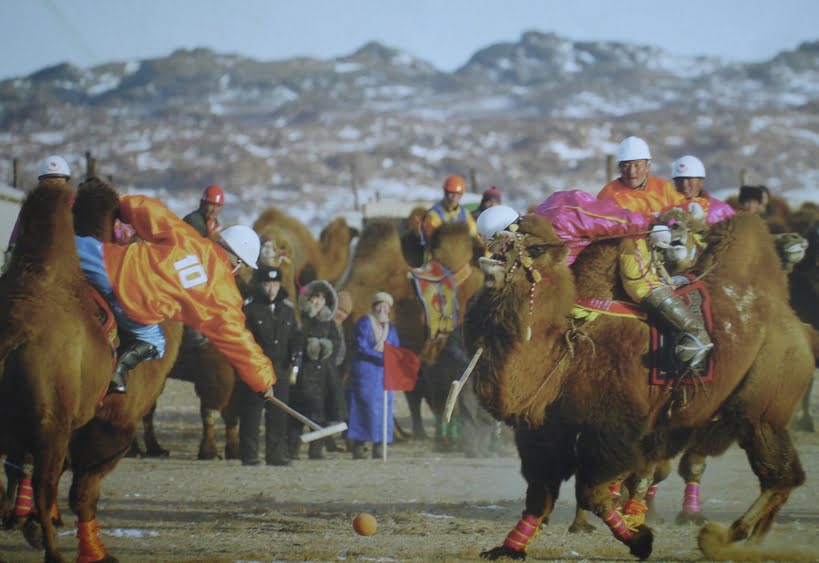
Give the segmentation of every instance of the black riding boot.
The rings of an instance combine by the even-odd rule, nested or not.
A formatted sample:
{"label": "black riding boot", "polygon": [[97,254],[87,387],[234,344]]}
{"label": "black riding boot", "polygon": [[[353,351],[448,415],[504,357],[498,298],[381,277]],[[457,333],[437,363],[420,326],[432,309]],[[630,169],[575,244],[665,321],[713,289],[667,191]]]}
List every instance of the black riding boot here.
{"label": "black riding boot", "polygon": [[120,394],[126,393],[126,387],[125,378],[127,373],[141,362],[150,358],[156,354],[156,347],[144,341],[137,340],[124,349],[124,351],[118,355],[118,360],[106,394],[111,394],[115,393]]}

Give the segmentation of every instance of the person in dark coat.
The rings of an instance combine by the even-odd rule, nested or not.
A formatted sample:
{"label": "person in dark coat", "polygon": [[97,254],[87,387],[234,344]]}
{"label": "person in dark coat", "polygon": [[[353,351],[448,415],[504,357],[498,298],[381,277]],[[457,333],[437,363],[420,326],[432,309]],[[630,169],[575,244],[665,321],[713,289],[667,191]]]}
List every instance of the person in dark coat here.
{"label": "person in dark coat", "polygon": [[[245,300],[244,309],[247,325],[265,354],[272,362],[275,372],[280,375],[274,387],[275,396],[287,403],[289,399],[290,382],[286,374],[301,363],[302,341],[293,303],[288,298],[287,292],[281,285],[282,271],[276,267],[261,265],[254,273],[251,296]],[[261,414],[264,409],[265,435],[265,464],[280,466],[289,464],[287,448],[287,414],[278,407],[266,401],[239,380],[235,391],[238,395],[239,413],[239,448],[242,465],[259,465],[258,446]]]}
{"label": "person in dark coat", "polygon": [[[308,284],[299,299],[302,323],[303,349],[302,363],[295,386],[291,390],[292,406],[313,421],[323,426],[331,422],[342,421],[344,412],[343,397],[335,361],[336,353],[340,346],[340,334],[333,319],[337,309],[338,295],[330,283],[324,280],[314,280]],[[291,459],[297,459],[303,424],[292,418],[289,423],[288,440]],[[324,441],[319,440],[310,443],[308,454],[311,459],[324,459]]]}
{"label": "person in dark coat", "polygon": [[192,226],[202,236],[208,238],[222,228],[218,216],[225,201],[225,195],[223,189],[219,186],[214,184],[206,187],[203,191],[198,208],[184,217],[183,220]]}
{"label": "person in dark coat", "polygon": [[[394,302],[392,296],[385,292],[377,292],[374,296],[370,313],[360,318],[355,325],[352,361],[350,371],[350,377],[347,390],[349,409],[348,432],[347,436],[352,445],[352,454],[354,459],[364,459],[364,443],[373,442],[372,456],[379,459],[382,455],[382,440],[384,413],[384,343],[399,347],[400,343],[396,328],[390,322],[390,313]],[[387,427],[387,442],[393,442],[393,391],[389,391],[387,401],[387,420],[391,422]]]}

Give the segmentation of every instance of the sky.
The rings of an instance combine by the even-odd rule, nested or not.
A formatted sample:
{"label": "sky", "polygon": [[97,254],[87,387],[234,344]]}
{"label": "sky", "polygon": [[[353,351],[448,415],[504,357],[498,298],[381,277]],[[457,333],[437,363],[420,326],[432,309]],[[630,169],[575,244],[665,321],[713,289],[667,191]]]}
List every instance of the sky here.
{"label": "sky", "polygon": [[465,64],[474,52],[495,42],[516,42],[524,31],[552,32],[572,40],[604,40],[656,46],[678,55],[709,55],[736,62],[766,61],[782,51],[796,48],[801,42],[819,40],[819,0],[366,0],[0,0],[0,13],[5,24],[0,35],[0,79],[21,76],[64,61],[84,68],[103,63],[163,57],[180,48],[207,47],[219,53],[231,53],[268,61],[300,56],[331,58],[350,54],[372,39],[425,60],[446,72]]}

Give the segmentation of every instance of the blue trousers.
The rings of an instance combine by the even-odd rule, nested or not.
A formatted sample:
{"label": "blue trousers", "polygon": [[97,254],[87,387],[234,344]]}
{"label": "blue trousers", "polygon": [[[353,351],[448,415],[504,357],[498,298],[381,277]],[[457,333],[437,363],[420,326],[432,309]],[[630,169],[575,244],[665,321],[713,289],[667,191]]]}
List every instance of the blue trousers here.
{"label": "blue trousers", "polygon": [[100,292],[110,306],[118,324],[118,328],[133,338],[144,341],[154,346],[157,351],[154,357],[159,359],[164,355],[165,347],[165,339],[162,327],[158,324],[145,325],[136,322],[127,316],[114,293],[110,280],[104,266],[102,250],[102,243],[93,237],[75,236],[75,241],[81,267],[89,283]]}

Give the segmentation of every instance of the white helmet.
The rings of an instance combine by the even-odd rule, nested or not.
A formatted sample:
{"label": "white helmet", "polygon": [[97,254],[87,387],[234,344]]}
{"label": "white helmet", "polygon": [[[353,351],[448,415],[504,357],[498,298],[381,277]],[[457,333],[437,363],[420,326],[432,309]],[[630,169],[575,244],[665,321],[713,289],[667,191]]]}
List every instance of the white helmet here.
{"label": "white helmet", "polygon": [[511,224],[518,219],[519,215],[513,208],[505,205],[497,205],[487,209],[480,214],[477,220],[477,228],[482,237],[487,240],[493,237],[496,233],[505,229]]}
{"label": "white helmet", "polygon": [[694,156],[689,155],[685,155],[676,160],[672,166],[671,178],[705,178],[705,169],[701,160]]}
{"label": "white helmet", "polygon": [[255,231],[249,227],[241,225],[226,227],[220,234],[222,240],[233,253],[244,263],[253,269],[258,269],[257,262],[259,255],[261,246],[259,237]]}
{"label": "white helmet", "polygon": [[70,178],[71,174],[70,169],[65,159],[57,155],[51,155],[42,160],[39,164],[38,169],[38,178],[51,177],[59,177]]}
{"label": "white helmet", "polygon": [[652,158],[647,144],[643,139],[633,136],[625,138],[618,146],[617,153],[618,162],[637,160],[649,160]]}

